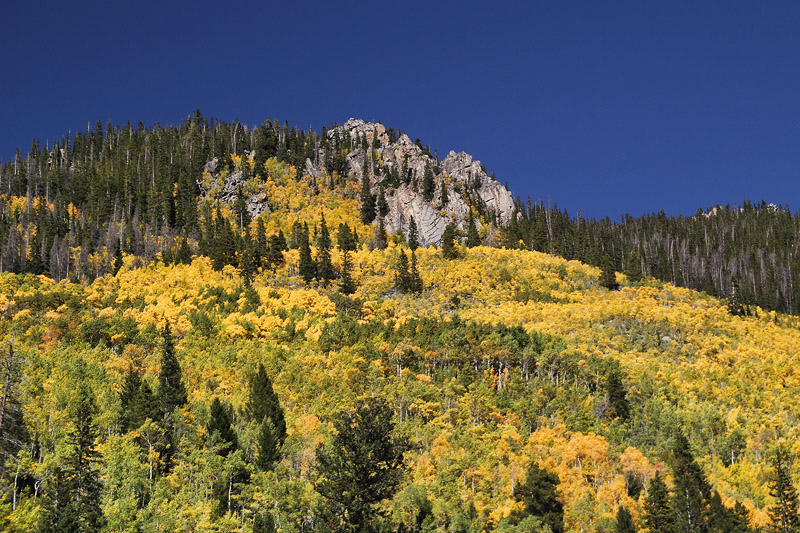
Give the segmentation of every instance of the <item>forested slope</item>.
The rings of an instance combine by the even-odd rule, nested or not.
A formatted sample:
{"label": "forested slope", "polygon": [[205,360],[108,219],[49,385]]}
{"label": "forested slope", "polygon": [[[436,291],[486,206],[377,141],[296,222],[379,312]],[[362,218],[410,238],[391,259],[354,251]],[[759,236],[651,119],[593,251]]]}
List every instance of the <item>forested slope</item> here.
{"label": "forested slope", "polygon": [[[409,250],[391,243],[386,249],[349,250],[355,293],[342,296],[339,282],[304,282],[300,274],[300,249],[282,252],[284,262],[245,279],[231,265],[216,272],[207,258],[195,257],[191,264],[134,266],[135,257],[126,255],[117,274],[100,277],[90,284],[56,283],[42,276],[4,274],[2,278],[3,338],[19,374],[12,391],[27,430],[16,433],[3,474],[3,528],[23,532],[72,514],[112,531],[250,531],[272,521],[284,531],[327,530],[356,519],[323,494],[330,473],[319,467],[322,450],[335,454],[342,425],[339,413],[385,401],[391,422],[372,413],[404,453],[387,499],[364,511],[365,523],[406,531],[530,530],[543,523],[525,502],[531,474],[539,467],[554,474],[566,531],[612,531],[622,506],[642,528],[655,473],[670,486],[693,485],[708,521],[746,517],[753,526],[768,523],[776,449],[797,454],[797,324],[795,318],[761,310],[758,317],[733,317],[719,300],[660,282],[630,283],[620,276],[620,291],[600,287],[598,269],[535,252],[454,246],[455,259],[443,259],[441,250],[419,248],[414,253],[423,291],[399,291],[398,266]],[[102,517],[77,507],[59,508],[53,498],[75,489],[69,482],[82,430],[89,432],[86,447],[97,452],[86,468],[97,475],[85,494],[102,500]],[[272,386],[287,427],[284,434],[253,413],[276,408],[252,406],[258,398],[271,398],[263,379]],[[341,272],[345,251],[332,251],[333,269]],[[728,507],[738,501],[737,515],[714,501],[712,487]]]}

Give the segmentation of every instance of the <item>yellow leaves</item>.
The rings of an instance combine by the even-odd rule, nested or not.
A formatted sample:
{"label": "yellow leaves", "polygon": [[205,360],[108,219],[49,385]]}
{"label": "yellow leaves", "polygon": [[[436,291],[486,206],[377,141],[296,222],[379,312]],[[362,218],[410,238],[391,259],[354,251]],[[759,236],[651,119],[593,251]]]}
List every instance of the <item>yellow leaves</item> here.
{"label": "yellow leaves", "polygon": [[15,321],[19,321],[24,319],[30,316],[32,314],[31,313],[30,309],[23,309],[15,314],[13,317],[14,322]]}

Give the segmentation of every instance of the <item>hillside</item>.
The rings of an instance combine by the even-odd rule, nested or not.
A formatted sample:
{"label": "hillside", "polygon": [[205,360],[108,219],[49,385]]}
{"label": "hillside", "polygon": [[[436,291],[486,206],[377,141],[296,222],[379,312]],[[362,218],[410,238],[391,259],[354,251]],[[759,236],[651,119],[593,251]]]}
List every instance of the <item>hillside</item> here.
{"label": "hillside", "polygon": [[[384,250],[362,248],[352,253],[358,290],[349,298],[298,277],[298,251],[285,252],[285,264],[246,283],[232,267],[218,272],[201,256],[188,265],[134,267],[131,255],[116,275],[106,275],[89,284],[55,283],[44,277],[5,274],[2,278],[3,335],[21,364],[20,399],[31,442],[6,464],[5,484],[28,477],[47,494],[54,482],[54,471],[69,453],[72,409],[83,383],[88,383],[98,407],[96,418],[104,510],[109,531],[128,531],[138,522],[143,530],[250,531],[253,513],[267,510],[284,532],[323,528],[320,495],[313,490],[316,446],[331,441],[331,422],[359,398],[385,398],[395,412],[396,430],[412,443],[404,458],[405,472],[396,496],[382,505],[393,528],[412,523],[424,507],[441,530],[462,531],[509,527],[509,514],[520,506],[513,494],[533,460],[558,475],[566,529],[610,531],[619,505],[640,518],[647,484],[658,470],[670,476],[671,451],[676,433],[683,430],[705,475],[727,505],[743,502],[754,525],[768,521],[770,465],[768,454],[776,445],[797,443],[797,345],[800,338],[794,318],[761,311],[758,317],[733,317],[719,300],[657,282],[624,285],[618,292],[599,287],[599,270],[539,253],[481,247],[459,249],[464,258],[446,261],[435,248],[416,250],[424,289],[419,296],[397,292],[394,277],[400,248],[392,244]],[[122,432],[120,394],[131,369],[157,391],[163,346],[161,329],[170,323],[189,401],[177,413],[172,469],[160,474],[165,452],[147,446],[160,421]],[[263,362],[286,414],[287,438],[273,471],[258,472],[250,461],[256,453],[253,423],[247,421],[248,384]],[[29,531],[48,502],[39,490],[20,489],[13,512],[11,493],[4,496],[2,519],[6,530]],[[240,453],[217,455],[209,437],[209,407],[215,397],[231,407]],[[236,467],[250,472],[229,513],[215,513],[214,488]],[[622,378],[631,411],[625,420],[609,412],[608,376],[615,373]]]}
{"label": "hillside", "polygon": [[178,126],[98,126],[0,165],[0,454],[0,529],[12,531],[560,531],[614,531],[626,513],[641,531],[669,519],[687,531],[750,531],[775,521],[776,479],[788,492],[797,452],[798,318],[778,310],[796,311],[796,217],[783,207],[746,205],[677,219],[664,216],[587,221],[539,204],[523,206],[469,154],[451,152],[444,157],[401,131],[354,119],[315,133],[270,120],[255,128],[204,119],[198,112]]}

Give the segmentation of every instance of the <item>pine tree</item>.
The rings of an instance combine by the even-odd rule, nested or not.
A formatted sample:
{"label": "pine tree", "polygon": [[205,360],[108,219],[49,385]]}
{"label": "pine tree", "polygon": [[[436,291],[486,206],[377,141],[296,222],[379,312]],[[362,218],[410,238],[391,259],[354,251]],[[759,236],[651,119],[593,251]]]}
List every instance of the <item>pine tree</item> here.
{"label": "pine tree", "polygon": [[140,393],[142,380],[138,373],[130,366],[124,378],[121,389],[119,394],[121,407],[120,412],[120,428],[122,433],[126,433],[135,427],[134,413]]}
{"label": "pine tree", "polygon": [[308,233],[304,231],[300,236],[299,247],[299,272],[301,276],[306,283],[310,283],[316,275],[315,266],[311,253]]}
{"label": "pine tree", "polygon": [[255,514],[252,532],[255,533],[275,533],[277,530],[274,523],[274,520],[269,512],[263,511]]}
{"label": "pine tree", "polygon": [[616,274],[613,262],[610,256],[606,254],[603,259],[602,264],[602,270],[600,282],[601,286],[613,291],[619,289],[619,285],[616,279]]}
{"label": "pine tree", "polygon": [[773,461],[775,472],[770,493],[776,501],[775,505],[769,509],[769,513],[771,521],[771,531],[785,533],[792,533],[800,531],[800,518],[798,514],[797,494],[792,482],[787,455],[783,450],[779,450]]}
{"label": "pine tree", "polygon": [[423,282],[421,278],[420,274],[418,270],[416,257],[414,252],[412,249],[411,256],[411,261],[409,275],[409,279],[410,283],[409,288],[410,292],[415,293],[419,293],[423,291]]}
{"label": "pine tree", "polygon": [[413,217],[411,217],[409,223],[409,228],[407,242],[409,247],[412,251],[416,250],[419,246],[419,236],[417,226],[415,221]]}
{"label": "pine tree", "polygon": [[563,506],[558,499],[556,490],[559,480],[557,475],[541,468],[535,462],[530,465],[524,482],[516,487],[513,494],[516,500],[521,500],[524,509],[512,513],[512,520],[519,521],[529,516],[538,517],[544,524],[548,525],[553,533],[562,533],[564,529],[563,518]]}
{"label": "pine tree", "polygon": [[608,395],[608,408],[605,415],[610,419],[618,418],[623,421],[627,420],[630,414],[626,391],[620,377],[620,370],[614,366],[608,374],[606,382],[606,391]]}
{"label": "pine tree", "polygon": [[238,225],[239,231],[243,231],[246,225],[250,223],[250,217],[247,205],[246,197],[241,186],[240,186],[237,191],[236,199],[234,203],[233,211],[236,218],[236,222]]}
{"label": "pine tree", "polygon": [[180,242],[180,243],[175,259],[176,263],[187,265],[192,263],[192,252],[186,237],[183,237]]}
{"label": "pine tree", "polygon": [[434,175],[429,165],[426,165],[424,172],[423,179],[422,189],[423,198],[428,201],[432,201],[435,189]]}
{"label": "pine tree", "polygon": [[458,258],[458,252],[456,248],[455,243],[457,236],[457,231],[455,225],[451,222],[446,225],[441,241],[442,245],[442,256],[446,259],[454,259]]}
{"label": "pine tree", "polygon": [[631,514],[624,506],[620,506],[617,513],[616,520],[616,533],[637,533],[637,530],[634,524],[633,519]]}
{"label": "pine tree", "polygon": [[9,348],[0,365],[0,482],[4,477],[6,461],[13,465],[18,452],[28,439],[28,433],[23,419],[23,415],[20,386],[22,381],[22,375],[21,371],[22,359],[14,348],[13,344],[9,344]]}
{"label": "pine tree", "polygon": [[384,218],[389,214],[390,208],[385,196],[385,189],[382,185],[379,190],[379,194],[377,202],[378,214],[381,218]]}
{"label": "pine tree", "polygon": [[675,444],[673,448],[673,468],[674,490],[672,501],[672,507],[675,513],[676,531],[706,531],[706,518],[704,514],[710,492],[710,488],[700,468],[691,452],[686,438],[680,430],[675,437]]}
{"label": "pine tree", "polygon": [[376,217],[375,201],[375,197],[371,192],[369,179],[365,174],[362,180],[360,199],[361,199],[361,210],[360,215],[361,221],[365,224],[369,224],[373,222]]}
{"label": "pine tree", "polygon": [[675,526],[675,516],[671,506],[669,492],[659,472],[656,472],[656,474],[650,481],[648,485],[648,492],[645,498],[642,519],[644,525],[652,531],[657,531],[661,533],[677,533]]}
{"label": "pine tree", "polygon": [[382,500],[392,498],[403,477],[403,454],[408,448],[407,439],[394,435],[393,411],[382,398],[357,401],[354,410],[340,413],[333,424],[336,431],[329,445],[318,448],[315,469],[317,480],[314,487],[327,501],[329,510],[339,523],[339,529],[343,531],[377,531],[380,525],[377,507]]}
{"label": "pine tree", "polygon": [[466,243],[465,243],[468,248],[472,248],[481,244],[481,240],[477,228],[472,211],[470,209],[468,217],[468,225]]}
{"label": "pine tree", "polygon": [[401,248],[397,266],[397,272],[395,278],[395,286],[397,290],[404,293],[410,291],[410,275],[408,258]]}
{"label": "pine tree", "polygon": [[266,261],[269,266],[274,272],[278,265],[284,263],[284,259],[282,251],[286,249],[286,242],[281,233],[270,236],[269,241],[269,245],[266,257]]}
{"label": "pine tree", "polygon": [[316,269],[317,277],[324,285],[334,279],[335,273],[331,259],[331,249],[332,243],[328,227],[323,213],[321,220],[319,235],[317,241]]}
{"label": "pine tree", "polygon": [[161,368],[159,376],[159,381],[160,385],[159,392],[163,412],[166,417],[170,417],[175,408],[179,408],[183,406],[187,403],[187,393],[184,385],[182,381],[182,374],[180,365],[175,355],[174,340],[172,336],[170,327],[167,321],[162,334],[162,349]]}
{"label": "pine tree", "polygon": [[249,419],[259,425],[259,432],[257,438],[258,455],[255,463],[263,470],[268,470],[280,457],[280,450],[286,438],[286,424],[283,409],[275,392],[263,364],[259,364],[258,372],[250,382],[248,402],[246,408],[246,413]]}
{"label": "pine tree", "polygon": [[94,446],[99,434],[94,420],[97,410],[94,395],[90,387],[85,363],[79,359],[75,374],[76,395],[70,414],[72,427],[67,436],[69,452],[64,462],[63,469],[56,475],[55,484],[51,488],[51,498],[53,502],[44,518],[44,531],[95,532],[101,530],[105,523],[101,506],[102,486],[99,467],[100,455]]}
{"label": "pine tree", "polygon": [[342,254],[342,270],[340,280],[340,292],[346,295],[353,294],[356,288],[352,273],[353,267],[350,256],[350,252],[355,251],[357,246],[355,237],[347,224],[340,224],[337,242],[339,248]]}
{"label": "pine tree", "polygon": [[220,447],[218,453],[221,455],[226,456],[238,447],[238,439],[235,431],[232,426],[231,416],[227,408],[223,405],[219,399],[215,397],[210,406],[210,417],[207,429],[208,433],[212,440],[217,439]]}

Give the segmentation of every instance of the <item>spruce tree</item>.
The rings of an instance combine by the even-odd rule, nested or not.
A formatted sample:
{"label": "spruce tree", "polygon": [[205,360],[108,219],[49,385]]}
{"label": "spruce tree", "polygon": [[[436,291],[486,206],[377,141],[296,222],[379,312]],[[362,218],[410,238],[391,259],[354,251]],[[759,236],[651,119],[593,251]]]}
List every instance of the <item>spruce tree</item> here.
{"label": "spruce tree", "polygon": [[299,272],[301,276],[306,283],[310,283],[316,275],[314,262],[311,253],[308,233],[304,231],[301,234],[299,238]]}
{"label": "spruce tree", "polygon": [[677,533],[675,526],[675,516],[670,503],[670,497],[668,489],[659,472],[656,472],[656,474],[650,481],[648,485],[648,492],[645,498],[642,519],[644,525],[652,531],[657,531],[663,533]]}
{"label": "spruce tree", "polygon": [[316,478],[315,488],[327,501],[329,511],[339,523],[337,529],[344,531],[378,531],[381,525],[377,507],[380,502],[393,496],[402,479],[403,473],[403,454],[408,448],[407,439],[394,435],[393,410],[383,399],[358,400],[353,410],[340,413],[333,423],[336,431],[329,445],[318,448],[315,468]]}
{"label": "spruce tree", "polygon": [[382,185],[379,190],[379,194],[377,202],[378,214],[381,218],[386,217],[390,210],[390,208],[385,196],[385,189]]}
{"label": "spruce tree", "polygon": [[268,250],[266,257],[267,264],[274,272],[278,265],[284,262],[283,252],[286,248],[286,242],[281,233],[270,236]]}
{"label": "spruce tree", "polygon": [[340,224],[337,240],[337,244],[342,254],[342,270],[340,280],[340,292],[345,295],[354,294],[356,286],[352,274],[353,266],[351,261],[350,252],[355,251],[357,246],[356,239],[347,224]]}
{"label": "spruce tree", "polygon": [[22,449],[28,439],[28,434],[23,417],[21,393],[22,374],[21,370],[22,358],[14,348],[13,344],[9,344],[8,352],[4,356],[0,365],[0,488],[5,471],[6,464],[13,464],[19,450]]}
{"label": "spruce tree", "polygon": [[317,241],[316,272],[318,278],[324,285],[334,279],[335,273],[332,263],[331,256],[331,249],[332,243],[329,230],[323,213],[321,221],[319,235]]}
{"label": "spruce tree", "polygon": [[607,253],[602,260],[602,269],[600,281],[601,286],[613,291],[619,289],[619,285],[616,279],[616,274],[613,262],[610,256]]}
{"label": "spruce tree", "polygon": [[677,531],[706,531],[706,517],[704,513],[710,493],[710,488],[700,468],[690,450],[688,441],[680,430],[675,437],[675,444],[673,448],[673,467],[674,491],[672,499],[672,507],[675,513],[675,523]]}
{"label": "spruce tree", "polygon": [[258,454],[255,463],[263,470],[268,470],[280,456],[280,450],[286,438],[286,425],[284,411],[274,390],[263,364],[259,364],[258,370],[250,383],[248,401],[246,408],[246,414],[251,421],[259,424],[257,440]]}
{"label": "spruce tree", "polygon": [[174,341],[168,321],[162,333],[162,346],[161,369],[159,375],[159,381],[160,385],[159,392],[162,408],[165,417],[170,417],[175,408],[179,408],[183,406],[187,403],[187,393],[184,385],[182,381],[182,374],[180,365],[175,354]]}
{"label": "spruce tree", "polygon": [[262,512],[257,512],[254,517],[252,533],[274,533],[277,531],[271,514],[267,510]]}
{"label": "spruce tree", "polygon": [[401,248],[398,259],[396,276],[395,277],[395,288],[401,292],[410,292],[410,274],[408,258],[403,250]]}
{"label": "spruce tree", "polygon": [[771,531],[785,533],[792,533],[800,531],[800,518],[798,514],[797,494],[792,482],[787,455],[783,450],[779,450],[772,462],[775,472],[770,492],[776,502],[769,510],[771,522]]}
{"label": "spruce tree", "polygon": [[207,429],[209,436],[213,439],[217,439],[220,447],[218,453],[221,455],[226,456],[238,447],[238,439],[235,431],[232,426],[231,416],[227,408],[223,405],[219,399],[215,397],[210,406],[210,417]]}
{"label": "spruce tree", "polygon": [[548,525],[553,533],[560,533],[564,532],[563,515],[563,506],[558,499],[556,490],[559,480],[558,475],[541,468],[535,462],[530,465],[524,482],[516,487],[513,496],[523,503],[523,509],[512,513],[511,519],[518,522],[529,516],[538,517],[544,524]]}
{"label": "spruce tree", "polygon": [[411,260],[409,274],[409,279],[410,283],[409,288],[410,292],[415,293],[419,293],[423,291],[423,282],[420,274],[418,269],[416,256],[414,251],[412,249],[411,256]]}
{"label": "spruce tree", "polygon": [[375,201],[375,197],[371,192],[369,179],[365,174],[362,180],[360,199],[361,199],[361,210],[360,215],[361,221],[365,224],[369,224],[373,222],[376,217]]}
{"label": "spruce tree", "polygon": [[638,533],[631,514],[624,506],[620,506],[617,513],[616,520],[616,533]]}
{"label": "spruce tree", "polygon": [[630,414],[629,404],[627,398],[627,393],[621,380],[619,369],[615,367],[610,370],[606,380],[606,391],[608,395],[608,407],[606,411],[606,416],[610,419],[618,418],[624,422],[629,418]]}
{"label": "spruce tree", "polygon": [[122,433],[126,433],[135,427],[134,413],[140,393],[142,380],[138,373],[131,366],[124,378],[119,395],[121,407],[120,412],[120,428]]}
{"label": "spruce tree", "polygon": [[44,531],[96,532],[101,530],[105,523],[102,508],[99,504],[102,496],[102,486],[99,467],[100,455],[95,446],[99,433],[94,421],[97,411],[94,394],[90,386],[85,361],[79,360],[75,375],[76,396],[72,405],[70,416],[72,427],[68,433],[67,440],[69,451],[63,465],[63,470],[56,475],[55,486],[51,486],[51,496],[54,500],[44,519]]}
{"label": "spruce tree", "polygon": [[470,209],[468,217],[468,225],[466,242],[465,243],[467,247],[471,248],[480,245],[481,241],[472,211]]}
{"label": "spruce tree", "polygon": [[423,179],[422,189],[423,198],[428,201],[432,201],[435,190],[435,186],[434,175],[429,165],[426,165],[424,172]]}
{"label": "spruce tree", "polygon": [[442,247],[442,256],[446,259],[454,259],[458,258],[458,252],[456,248],[455,243],[457,236],[457,231],[455,225],[451,222],[446,225],[441,241]]}
{"label": "spruce tree", "polygon": [[409,228],[407,242],[409,247],[412,251],[416,250],[419,246],[419,235],[417,225],[412,215],[409,222]]}

